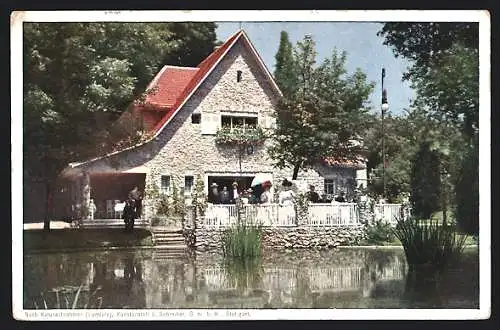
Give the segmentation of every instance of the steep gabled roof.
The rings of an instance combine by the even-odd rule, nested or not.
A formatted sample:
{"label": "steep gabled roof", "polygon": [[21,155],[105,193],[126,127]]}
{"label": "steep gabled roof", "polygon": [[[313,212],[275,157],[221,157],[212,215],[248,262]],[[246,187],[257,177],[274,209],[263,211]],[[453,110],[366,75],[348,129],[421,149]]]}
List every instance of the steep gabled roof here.
{"label": "steep gabled roof", "polygon": [[168,66],[163,67],[147,88],[153,92],[146,96],[145,104],[147,108],[160,110],[166,112],[161,120],[156,124],[146,140],[136,145],[113,152],[87,161],[76,163],[70,163],[69,166],[73,168],[129,150],[133,149],[149,142],[158,136],[182,107],[186,103],[215,68],[240,38],[248,47],[268,79],[272,87],[278,95],[282,94],[273,77],[243,30],[240,30],[214,51],[195,68],[184,68]]}
{"label": "steep gabled roof", "polygon": [[162,69],[157,75],[148,87],[147,90],[151,91],[145,98],[144,102],[148,109],[159,111],[167,111],[172,109],[180,97],[187,86],[196,74],[199,69],[197,68],[172,66],[166,65]]}
{"label": "steep gabled roof", "polygon": [[236,43],[241,38],[249,47],[252,53],[265,73],[272,86],[279,95],[283,95],[282,94],[273,77],[246,35],[243,30],[241,30],[231,37],[222,45],[213,52],[203,61],[198,66],[198,70],[177,100],[176,104],[172,108],[173,111],[167,113],[155,126],[153,130],[153,137],[158,136],[168,123],[189,99],[203,82],[216,67],[217,65]]}

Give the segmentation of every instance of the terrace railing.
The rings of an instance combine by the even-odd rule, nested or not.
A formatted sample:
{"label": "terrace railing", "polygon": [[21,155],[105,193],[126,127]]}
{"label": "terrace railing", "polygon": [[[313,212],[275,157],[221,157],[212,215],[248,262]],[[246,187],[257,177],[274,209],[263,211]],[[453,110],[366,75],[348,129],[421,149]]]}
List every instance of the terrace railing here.
{"label": "terrace railing", "polygon": [[355,226],[360,224],[359,221],[357,205],[354,203],[339,203],[335,204],[310,204],[308,210],[309,214],[306,220],[306,224],[312,226],[335,226],[344,225]]}
{"label": "terrace railing", "polygon": [[374,221],[382,221],[388,223],[395,226],[399,218],[407,219],[410,215],[409,210],[403,209],[401,204],[374,204]]}
{"label": "terrace railing", "polygon": [[[253,224],[258,224],[267,227],[290,227],[297,226],[297,219],[295,207],[291,205],[269,204],[260,204],[256,205],[243,205],[241,209],[240,218],[240,223]],[[307,226],[339,226],[341,225],[354,226],[360,225],[359,220],[357,206],[355,203],[339,203],[337,204],[310,204],[308,216],[303,220],[303,224]],[[202,220],[202,226],[214,228],[231,226],[238,223],[238,210],[235,204],[215,204],[208,206],[204,217]]]}
{"label": "terrace railing", "polygon": [[[240,222],[248,224],[257,224],[269,227],[277,227],[296,226],[296,218],[295,211],[293,206],[284,206],[277,204],[265,204],[263,205],[243,205],[240,211]],[[238,210],[235,204],[215,204],[208,206],[203,221],[203,225],[206,227],[226,227],[234,225],[238,223]]]}

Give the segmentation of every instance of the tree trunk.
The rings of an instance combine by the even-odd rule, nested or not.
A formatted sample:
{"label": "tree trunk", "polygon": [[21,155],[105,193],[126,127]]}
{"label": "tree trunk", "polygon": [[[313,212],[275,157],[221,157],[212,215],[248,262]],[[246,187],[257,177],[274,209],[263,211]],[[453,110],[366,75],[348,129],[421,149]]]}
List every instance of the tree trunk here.
{"label": "tree trunk", "polygon": [[292,180],[296,180],[298,175],[298,172],[300,168],[300,164],[296,164],[294,167],[293,172]]}
{"label": "tree trunk", "polygon": [[52,194],[51,190],[52,186],[50,181],[47,181],[45,185],[45,190],[46,188],[45,195],[45,203],[44,218],[43,216],[44,222],[44,230],[49,231],[50,229],[50,220],[52,205]]}

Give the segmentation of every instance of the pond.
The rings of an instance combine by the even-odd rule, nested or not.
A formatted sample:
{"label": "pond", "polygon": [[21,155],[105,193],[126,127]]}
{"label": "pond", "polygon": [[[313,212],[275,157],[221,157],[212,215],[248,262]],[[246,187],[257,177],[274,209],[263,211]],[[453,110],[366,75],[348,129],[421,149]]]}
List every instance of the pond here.
{"label": "pond", "polygon": [[54,309],[61,308],[94,309],[100,308],[115,309],[131,308],[144,309],[218,308],[223,309],[324,308],[479,308],[479,255],[477,249],[468,249],[458,265],[446,272],[438,283],[430,281],[422,288],[408,287],[406,278],[407,268],[403,249],[376,249],[350,248],[327,251],[267,251],[260,260],[247,263],[226,263],[220,255],[191,253],[176,255],[168,251],[152,250],[26,254],[24,258],[24,309]]}

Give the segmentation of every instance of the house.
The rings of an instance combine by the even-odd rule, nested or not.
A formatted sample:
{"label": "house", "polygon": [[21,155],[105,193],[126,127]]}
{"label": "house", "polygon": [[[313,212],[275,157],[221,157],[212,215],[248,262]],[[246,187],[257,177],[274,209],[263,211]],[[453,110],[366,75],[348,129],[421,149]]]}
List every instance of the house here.
{"label": "house", "polygon": [[[148,133],[148,139],[139,144],[94,159],[69,164],[62,174],[66,181],[66,195],[64,204],[73,217],[93,200],[96,206],[96,218],[111,218],[116,217],[112,207],[113,201],[123,201],[135,184],[142,189],[153,187],[166,194],[171,193],[174,186],[187,197],[191,194],[198,177],[203,180],[204,192],[214,182],[229,189],[232,182],[237,181],[241,186],[248,186],[257,173],[271,175],[277,187],[284,177],[291,177],[292,169],[277,169],[267,155],[268,139],[244,148],[239,145],[220,143],[221,132],[253,132],[254,128],[264,131],[271,129],[275,123],[274,115],[277,103],[282,94],[273,78],[246,34],[242,29],[216,49],[196,67],[164,66],[148,86],[150,91],[142,102],[136,103],[126,115],[139,119]],[[346,163],[330,159],[310,170],[299,172],[298,181],[304,184],[314,184],[318,192],[331,195],[342,189],[347,191],[360,184],[366,185],[366,167],[364,163]],[[148,219],[155,214],[155,202],[145,194],[143,218]],[[80,212],[76,217],[87,215]]]}

